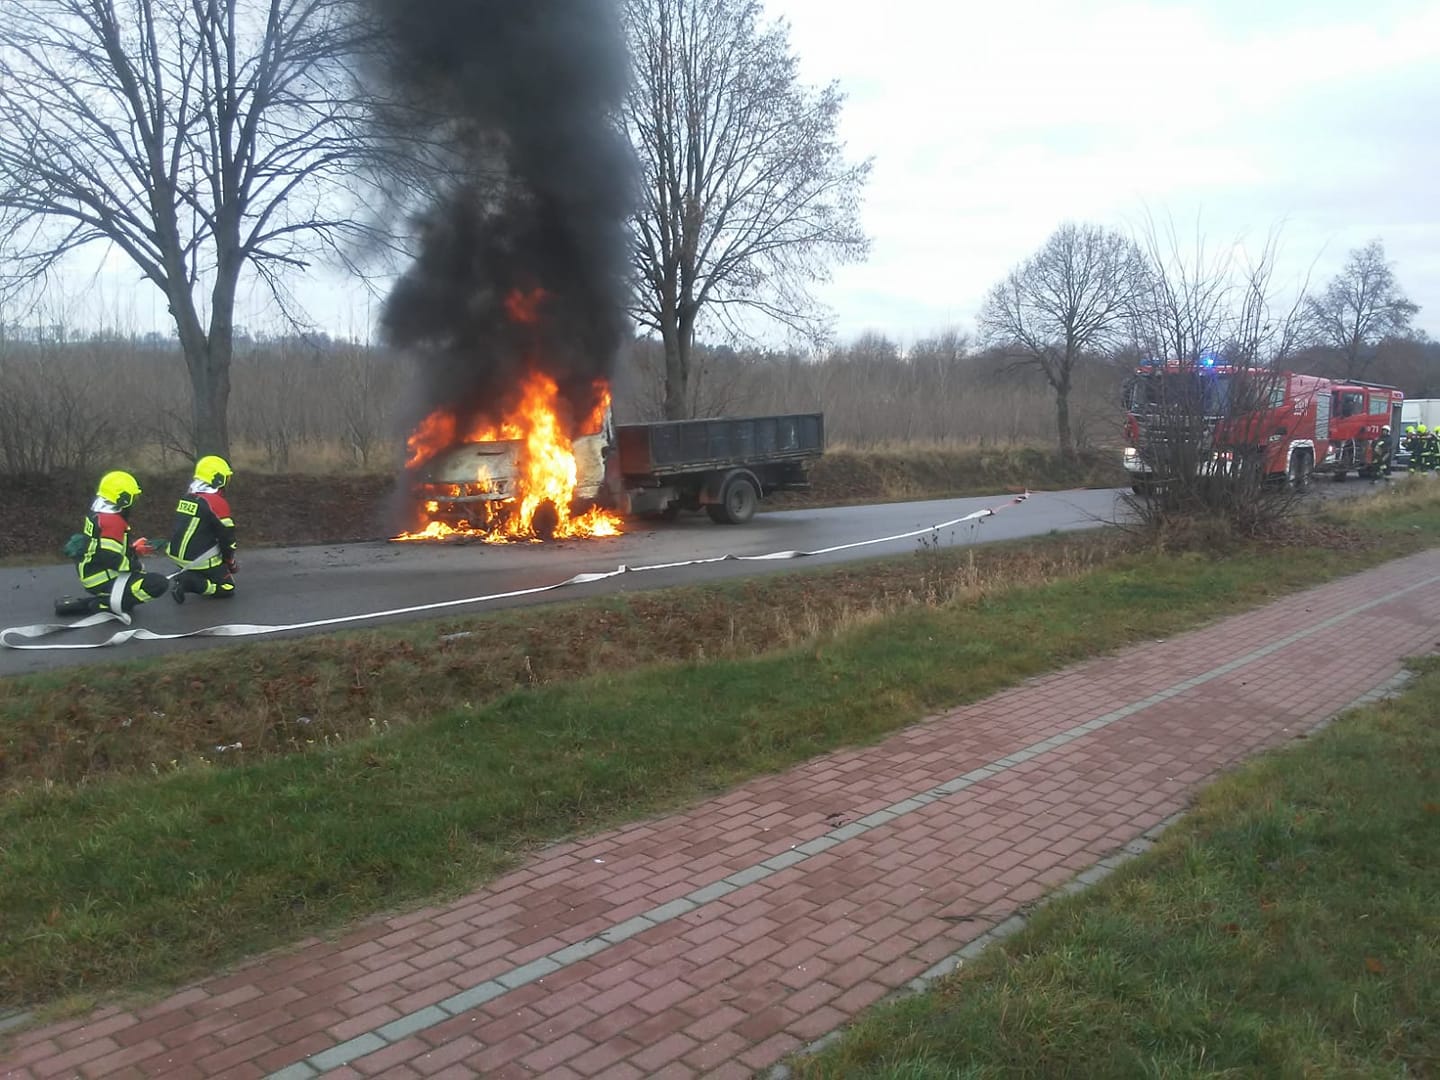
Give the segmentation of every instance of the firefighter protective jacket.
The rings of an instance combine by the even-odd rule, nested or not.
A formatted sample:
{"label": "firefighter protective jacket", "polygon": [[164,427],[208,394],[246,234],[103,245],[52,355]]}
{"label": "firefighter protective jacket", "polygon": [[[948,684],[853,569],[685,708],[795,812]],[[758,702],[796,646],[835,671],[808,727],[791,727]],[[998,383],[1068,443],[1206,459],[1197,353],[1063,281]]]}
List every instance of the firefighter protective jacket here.
{"label": "firefighter protective jacket", "polygon": [[235,525],[230,508],[222,493],[204,484],[195,483],[177,505],[175,522],[167,552],[174,561],[187,568],[201,571],[215,568],[232,559],[236,550]]}
{"label": "firefighter protective jacket", "polygon": [[77,563],[77,570],[83,587],[90,590],[104,585],[132,569],[131,557],[139,558],[129,539],[130,522],[112,504],[100,499],[96,499],[84,521],[83,532],[87,542],[84,553]]}

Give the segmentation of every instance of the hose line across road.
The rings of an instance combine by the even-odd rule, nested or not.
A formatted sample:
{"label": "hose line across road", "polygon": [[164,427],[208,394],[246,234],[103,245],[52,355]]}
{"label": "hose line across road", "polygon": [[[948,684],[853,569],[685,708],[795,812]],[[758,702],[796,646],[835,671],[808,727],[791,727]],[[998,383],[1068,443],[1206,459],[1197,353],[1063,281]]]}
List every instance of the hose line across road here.
{"label": "hose line across road", "polygon": [[698,518],[643,528],[614,539],[526,545],[372,543],[323,547],[262,549],[248,554],[236,597],[225,601],[196,600],[181,607],[160,600],[138,608],[128,629],[107,615],[62,625],[49,614],[55,597],[76,589],[70,566],[0,570],[0,594],[4,599],[0,676],[158,652],[214,647],[232,638],[307,633],[640,588],[654,588],[759,574],[793,566],[795,560],[823,564],[909,552],[930,535],[942,546],[1008,539],[1097,526],[1115,519],[1118,510],[1115,491],[1076,491],[769,513],[740,528],[721,528]]}
{"label": "hose line across road", "polygon": [[1440,618],[1440,550],[1432,550],[1319,587],[1165,641],[1135,646],[1040,678],[905,728],[876,744],[822,755],[777,775],[756,778],[673,816],[642,821],[538,850],[518,869],[454,901],[363,922],[342,936],[279,951],[133,1010],[115,1006],[20,1033],[0,1055],[0,1077],[227,1076],[297,1080],[333,1076],[745,1077],[841,1027],[883,996],[953,968],[976,941],[1004,936],[1024,908],[1058,886],[1086,878],[1153,828],[1183,811],[1199,786],[1247,756],[1304,734],[1342,708],[1394,683],[1406,656],[1432,651]]}

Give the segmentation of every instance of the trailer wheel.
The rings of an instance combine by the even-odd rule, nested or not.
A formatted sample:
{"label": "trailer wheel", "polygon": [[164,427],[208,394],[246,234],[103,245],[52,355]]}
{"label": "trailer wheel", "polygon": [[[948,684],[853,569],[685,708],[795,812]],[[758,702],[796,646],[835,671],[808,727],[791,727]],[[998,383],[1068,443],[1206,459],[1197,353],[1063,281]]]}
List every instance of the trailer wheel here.
{"label": "trailer wheel", "polygon": [[753,483],[748,477],[737,475],[728,480],[723,490],[720,502],[708,505],[707,512],[714,523],[737,525],[746,523],[753,518],[758,504],[759,494]]}

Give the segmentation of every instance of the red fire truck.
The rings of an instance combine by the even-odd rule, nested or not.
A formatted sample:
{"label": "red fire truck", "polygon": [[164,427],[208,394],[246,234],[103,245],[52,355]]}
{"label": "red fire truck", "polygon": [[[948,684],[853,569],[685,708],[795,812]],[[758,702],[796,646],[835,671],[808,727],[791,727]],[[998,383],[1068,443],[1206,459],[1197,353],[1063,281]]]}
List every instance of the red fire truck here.
{"label": "red fire truck", "polygon": [[[1161,464],[1154,460],[1160,425],[1175,422],[1162,419],[1169,404],[1184,400],[1186,414],[1203,418],[1204,430],[1197,442],[1196,469],[1220,473],[1236,452],[1258,453],[1266,476],[1304,490],[1314,474],[1328,474],[1339,480],[1353,472],[1363,476],[1376,474],[1378,444],[1388,439],[1391,459],[1399,439],[1402,392],[1392,386],[1354,381],[1339,381],[1293,372],[1273,372],[1232,366],[1207,354],[1196,363],[1143,362],[1126,386],[1126,440],[1122,461],[1138,494],[1165,480]],[[1261,394],[1266,403],[1248,405],[1231,400],[1240,393]]]}

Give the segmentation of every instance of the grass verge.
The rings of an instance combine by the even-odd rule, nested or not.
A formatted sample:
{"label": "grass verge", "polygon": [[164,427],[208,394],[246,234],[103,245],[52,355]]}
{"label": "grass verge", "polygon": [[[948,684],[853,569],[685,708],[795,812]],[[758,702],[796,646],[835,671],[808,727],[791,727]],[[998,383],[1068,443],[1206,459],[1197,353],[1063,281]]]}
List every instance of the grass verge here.
{"label": "grass verge", "polygon": [[1215,559],[1203,555],[1129,554],[1049,583],[997,587],[860,619],[794,647],[750,657],[659,665],[511,692],[484,706],[460,707],[387,733],[233,769],[196,765],[75,786],[31,787],[0,802],[0,1000],[28,1002],[169,983],[305,933],[424,896],[445,895],[500,872],[533,843],[658,811],[840,746],[874,740],[937,708],[984,696],[1023,678],[1126,643],[1169,634],[1341,573],[1418,543],[1409,538],[1356,551],[1296,548]]}
{"label": "grass verge", "polygon": [[1147,855],[1126,865],[1094,890],[1042,907],[1031,925],[925,995],[873,1011],[823,1055],[797,1064],[800,1077],[1180,1076],[1197,1074],[1267,1076],[1434,1076],[1440,1066],[1440,885],[1440,802],[1436,802],[1440,763],[1440,662],[1428,660],[1404,697],[1352,713],[1305,743],[1261,758],[1203,792],[1196,808]]}

